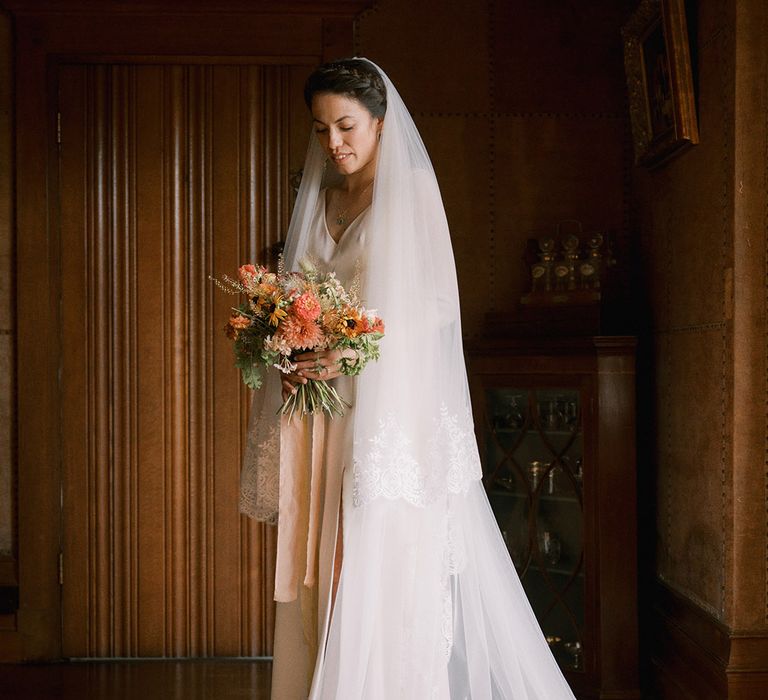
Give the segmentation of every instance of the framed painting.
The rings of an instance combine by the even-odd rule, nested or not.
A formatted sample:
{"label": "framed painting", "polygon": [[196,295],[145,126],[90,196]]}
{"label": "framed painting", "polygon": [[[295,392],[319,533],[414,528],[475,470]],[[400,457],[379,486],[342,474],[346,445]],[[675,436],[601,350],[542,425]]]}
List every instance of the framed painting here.
{"label": "framed painting", "polygon": [[622,29],[626,75],[636,164],[651,167],[661,164],[699,141],[684,0],[642,0],[637,10]]}

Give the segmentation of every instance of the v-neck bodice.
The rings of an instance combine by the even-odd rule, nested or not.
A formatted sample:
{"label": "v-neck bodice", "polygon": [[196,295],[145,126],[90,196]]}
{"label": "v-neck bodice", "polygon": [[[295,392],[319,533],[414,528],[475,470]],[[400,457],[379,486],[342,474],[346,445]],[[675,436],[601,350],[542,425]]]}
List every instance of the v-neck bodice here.
{"label": "v-neck bodice", "polygon": [[326,218],[326,188],[319,192],[315,209],[308,249],[311,256],[326,269],[334,272],[343,285],[347,286],[352,282],[358,262],[364,268],[367,223],[369,219],[370,206],[365,209],[352,220],[342,234],[337,243],[333,238],[328,228]]}

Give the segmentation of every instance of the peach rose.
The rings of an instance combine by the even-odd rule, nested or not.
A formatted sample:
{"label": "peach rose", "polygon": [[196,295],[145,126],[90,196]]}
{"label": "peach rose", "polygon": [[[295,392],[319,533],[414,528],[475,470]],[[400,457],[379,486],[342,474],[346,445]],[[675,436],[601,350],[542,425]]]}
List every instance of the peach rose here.
{"label": "peach rose", "polygon": [[255,266],[251,264],[247,264],[239,267],[238,273],[240,278],[242,282],[246,283],[257,275],[257,270]]}

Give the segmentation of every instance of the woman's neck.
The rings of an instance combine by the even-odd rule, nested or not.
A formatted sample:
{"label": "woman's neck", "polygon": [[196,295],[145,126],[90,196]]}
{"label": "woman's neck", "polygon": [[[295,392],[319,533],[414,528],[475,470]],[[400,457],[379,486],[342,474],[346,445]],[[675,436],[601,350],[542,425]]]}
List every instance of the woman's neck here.
{"label": "woman's neck", "polygon": [[358,171],[345,176],[342,187],[350,196],[354,196],[360,193],[369,186],[375,175],[376,160],[375,159]]}

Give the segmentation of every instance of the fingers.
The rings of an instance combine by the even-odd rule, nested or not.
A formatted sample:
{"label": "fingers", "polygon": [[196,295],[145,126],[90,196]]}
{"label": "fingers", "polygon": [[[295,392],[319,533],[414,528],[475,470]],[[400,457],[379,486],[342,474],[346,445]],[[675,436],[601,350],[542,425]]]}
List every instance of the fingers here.
{"label": "fingers", "polygon": [[300,375],[307,370],[311,370],[315,369],[318,365],[319,360],[309,360],[307,361],[295,361],[294,363],[296,367],[296,373]]}
{"label": "fingers", "polygon": [[335,360],[325,359],[318,359],[309,372],[305,370],[300,373],[304,376],[308,376],[314,379],[329,379],[338,376],[338,365]]}
{"label": "fingers", "polygon": [[307,361],[296,362],[296,374],[300,377],[307,377],[311,379],[328,379],[327,375],[336,370],[336,361],[325,357],[321,357],[316,359]]}
{"label": "fingers", "polygon": [[295,388],[299,384],[307,384],[308,379],[295,373],[283,375],[282,380],[283,386],[288,385],[288,388],[291,389]]}
{"label": "fingers", "polygon": [[296,393],[297,387],[288,380],[282,379],[282,394],[284,401],[291,395]]}
{"label": "fingers", "polygon": [[294,358],[294,363],[296,367],[296,373],[301,376],[307,371],[312,371],[327,364],[327,361],[324,356],[319,353],[305,353]]}
{"label": "fingers", "polygon": [[325,359],[335,361],[342,356],[342,352],[335,348],[334,350],[314,351],[305,352],[294,356],[294,360],[301,362],[314,362],[319,360],[321,361]]}
{"label": "fingers", "polygon": [[343,376],[341,372],[334,368],[325,367],[323,372],[309,371],[302,372],[302,376],[308,379],[315,380],[328,380]]}
{"label": "fingers", "polygon": [[293,373],[285,376],[295,384],[300,382],[305,384],[307,380],[328,380],[341,376],[338,361],[343,355],[338,349],[329,351],[311,351],[296,355],[293,359],[296,368]]}
{"label": "fingers", "polygon": [[328,354],[324,351],[308,351],[294,356],[294,360],[301,362],[310,361],[314,361],[326,354]]}
{"label": "fingers", "polygon": [[346,348],[341,351],[340,356],[348,360],[357,361],[358,357],[358,353],[355,349],[351,348]]}

